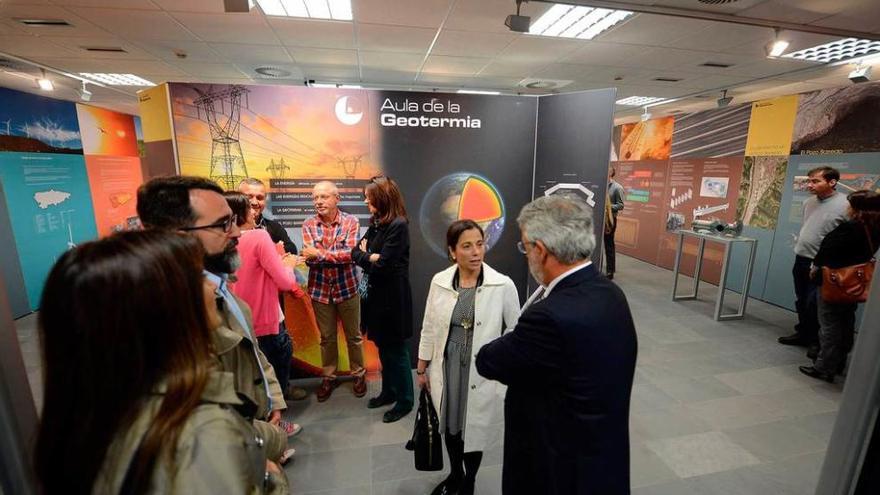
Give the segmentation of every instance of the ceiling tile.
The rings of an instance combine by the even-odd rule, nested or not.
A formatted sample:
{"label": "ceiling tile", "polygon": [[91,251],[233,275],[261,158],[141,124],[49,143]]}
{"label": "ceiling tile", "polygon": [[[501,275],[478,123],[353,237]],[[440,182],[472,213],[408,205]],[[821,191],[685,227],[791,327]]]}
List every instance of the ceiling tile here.
{"label": "ceiling tile", "polygon": [[255,8],[250,13],[244,14],[175,13],[171,14],[204,42],[222,42],[260,44],[274,45],[280,42],[269,27],[264,16]]}
{"label": "ceiling tile", "polygon": [[405,71],[383,70],[364,67],[362,71],[363,82],[367,84],[393,84],[402,85],[412,83],[415,76],[414,72]]}
{"label": "ceiling tile", "polygon": [[[53,42],[53,38],[45,38],[25,34],[21,35],[0,35],[0,50],[21,57],[37,57],[41,56],[46,57],[65,55],[75,56],[77,52],[67,46]],[[82,52],[84,57],[86,52]]]}
{"label": "ceiling tile", "polygon": [[776,75],[782,75],[787,72],[818,67],[817,65],[797,60],[779,59],[765,59],[767,58],[748,64],[737,67],[737,75],[749,77],[764,77]]}
{"label": "ceiling tile", "polygon": [[459,88],[466,87],[472,79],[470,76],[461,76],[441,74],[426,74],[422,73],[416,83],[417,85],[427,86],[431,85],[449,88]]}
{"label": "ceiling tile", "polygon": [[483,33],[464,31],[454,31],[443,29],[432,50],[432,54],[440,55],[486,57],[494,57],[516,38],[514,34],[494,33]]}
{"label": "ceiling tile", "polygon": [[438,74],[466,75],[470,76],[474,75],[489,63],[490,59],[486,58],[468,57],[458,57],[438,55],[432,55],[428,57],[425,65],[422,70],[425,73]]}
{"label": "ceiling tile", "polygon": [[[301,68],[294,63],[278,64],[242,63],[234,63],[234,67],[242,73],[239,77],[249,76],[255,80],[262,81],[276,81],[281,80],[302,82],[304,78]],[[274,68],[286,70],[290,75],[280,78],[269,78],[256,73],[256,68],[268,66]]]}
{"label": "ceiling tile", "polygon": [[224,8],[223,1],[217,0],[151,0],[163,9],[170,12],[195,12],[218,13],[224,13]]}
{"label": "ceiling tile", "polygon": [[380,1],[370,0],[353,0],[352,7],[354,17],[358,22],[436,28],[441,25],[453,0],[384,0]]}
{"label": "ceiling tile", "polygon": [[306,65],[313,65],[332,66],[347,65],[356,67],[358,63],[357,52],[354,50],[342,50],[336,49],[314,48],[291,47],[289,49],[297,64]]}
{"label": "ceiling tile", "polygon": [[697,60],[703,61],[712,56],[712,52],[701,52],[697,51],[668,48],[657,48],[644,51],[641,55],[620,61],[619,65],[659,70],[667,70],[671,69],[692,63]]}
{"label": "ceiling tile", "polygon": [[171,74],[180,73],[180,71],[167,63],[160,61],[128,60],[116,60],[109,64],[107,60],[80,58],[61,58],[41,57],[34,60],[53,67],[63,69],[69,72],[77,73],[82,72],[106,72],[131,73],[149,79],[152,74]]}
{"label": "ceiling tile", "polygon": [[172,64],[177,68],[195,77],[212,78],[240,78],[248,76],[237,69],[235,65],[231,64],[215,63],[206,63],[185,61]]}
{"label": "ceiling tile", "polygon": [[169,14],[159,11],[143,11],[76,7],[69,8],[78,15],[124,39],[195,40],[194,36],[176,22]]}
{"label": "ceiling tile", "polygon": [[301,67],[305,78],[311,79],[343,83],[346,82],[356,83],[360,80],[358,71],[356,67],[317,65],[303,65]]}
{"label": "ceiling tile", "polygon": [[752,7],[741,11],[736,14],[745,17],[775,20],[786,22],[808,24],[838,12],[841,7],[841,2],[812,2],[806,3],[801,0],[769,0]]}
{"label": "ceiling tile", "polygon": [[501,61],[516,62],[526,62],[543,61],[548,64],[568,57],[577,49],[583,46],[584,41],[526,35],[522,35],[515,38],[496,58]]}
{"label": "ceiling tile", "polygon": [[583,65],[573,64],[553,63],[544,67],[539,71],[532,74],[532,77],[536,77],[544,79],[575,80],[582,78],[586,79],[593,70],[593,68]]}
{"label": "ceiling tile", "polygon": [[367,68],[374,69],[404,71],[412,71],[411,78],[422,64],[424,57],[422,54],[417,54],[386,52],[360,51],[360,58],[361,66],[365,69]]}
{"label": "ceiling tile", "polygon": [[[5,2],[0,4],[0,18],[5,19],[23,31],[40,36],[58,36],[69,37],[92,36],[106,36],[107,32],[99,26],[72,12],[67,9],[61,7],[42,5],[11,5]],[[72,26],[54,26],[48,27],[26,26],[12,19],[16,18],[61,19],[67,21]]]}
{"label": "ceiling tile", "polygon": [[78,7],[96,7],[126,9],[149,10],[160,10],[152,0],[51,0],[52,4],[60,6],[69,7],[73,6]]}
{"label": "ceiling tile", "polygon": [[773,36],[773,30],[769,28],[743,25],[728,23],[712,22],[707,26],[696,31],[690,30],[681,32],[681,37],[659,44],[670,47],[693,50],[712,51],[721,51],[754,40],[770,41]]}
{"label": "ceiling tile", "polygon": [[766,0],[736,0],[730,3],[708,4],[701,3],[696,6],[694,0],[657,0],[652,3],[657,6],[681,8],[720,13],[734,13],[749,8]]}
{"label": "ceiling tile", "polygon": [[426,53],[434,38],[436,30],[423,28],[404,27],[372,24],[363,24],[359,23],[357,27],[357,38],[360,49],[375,51],[404,52],[411,53]]}
{"label": "ceiling tile", "polygon": [[647,14],[638,14],[631,17],[622,23],[599,35],[596,39],[597,41],[636,44],[650,46],[663,46],[672,41],[681,38],[683,34],[699,31],[713,24],[709,21]]}
{"label": "ceiling tile", "polygon": [[479,76],[471,79],[468,83],[474,88],[510,89],[516,87],[519,82],[522,78]]}
{"label": "ceiling tile", "polygon": [[548,65],[547,61],[527,61],[513,62],[494,60],[481,70],[478,75],[481,76],[502,76],[524,78],[536,71]]}
{"label": "ceiling tile", "polygon": [[181,60],[178,53],[187,55],[181,59],[198,62],[219,62],[221,59],[218,53],[210,47],[207,43],[201,42],[175,41],[150,40],[136,42],[137,45],[154,55],[162,59],[169,60]]}
{"label": "ceiling tile", "polygon": [[599,42],[590,41],[592,42],[586,42],[568,56],[560,60],[567,63],[574,63],[592,65],[621,65],[621,62],[633,57],[643,54],[646,48],[644,46]]}
{"label": "ceiling tile", "polygon": [[293,61],[285,48],[280,46],[240,44],[234,43],[210,43],[209,45],[220,54],[225,59],[232,62],[265,63],[269,64],[276,63],[292,63]]}
{"label": "ceiling tile", "polygon": [[347,49],[354,48],[354,24],[350,22],[330,21],[299,19],[291,19],[271,17],[267,20],[283,44],[291,46],[300,46]]}
{"label": "ceiling tile", "polygon": [[[75,53],[75,57],[116,60],[120,59],[133,60],[153,60],[155,55],[132,43],[127,42],[118,38],[110,36],[104,37],[79,37],[69,38],[59,37],[47,38]],[[108,47],[113,48],[118,47],[124,49],[126,53],[88,51],[84,47]]]}

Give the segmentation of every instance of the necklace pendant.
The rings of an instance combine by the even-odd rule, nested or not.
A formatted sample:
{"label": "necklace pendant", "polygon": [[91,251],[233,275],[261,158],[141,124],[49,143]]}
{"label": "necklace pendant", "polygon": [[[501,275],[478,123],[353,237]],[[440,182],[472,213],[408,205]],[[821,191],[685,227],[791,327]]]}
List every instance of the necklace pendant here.
{"label": "necklace pendant", "polygon": [[461,321],[461,325],[466,331],[471,329],[472,325],[472,322],[468,319],[464,319]]}

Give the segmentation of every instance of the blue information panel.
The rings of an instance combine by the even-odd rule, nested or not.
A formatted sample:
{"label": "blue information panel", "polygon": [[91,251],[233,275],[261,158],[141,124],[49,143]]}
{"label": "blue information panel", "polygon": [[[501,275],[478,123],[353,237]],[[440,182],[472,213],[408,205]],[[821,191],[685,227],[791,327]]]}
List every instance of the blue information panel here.
{"label": "blue information panel", "polygon": [[50,269],[60,255],[76,244],[94,239],[97,235],[87,173],[83,156],[74,154],[38,153],[14,153],[0,153],[0,179],[3,183],[14,236],[20,259],[29,304],[32,310],[38,309],[44,283]]}

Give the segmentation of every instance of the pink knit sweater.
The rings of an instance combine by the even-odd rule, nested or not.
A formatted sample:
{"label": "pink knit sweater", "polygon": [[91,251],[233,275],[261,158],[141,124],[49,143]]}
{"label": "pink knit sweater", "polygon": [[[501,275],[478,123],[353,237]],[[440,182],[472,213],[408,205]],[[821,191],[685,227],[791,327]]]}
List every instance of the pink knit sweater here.
{"label": "pink knit sweater", "polygon": [[242,263],[236,274],[238,280],[232,287],[232,292],[246,302],[252,310],[254,323],[255,336],[278,335],[281,316],[278,293],[289,291],[297,298],[303,297],[304,293],[296,282],[295,278],[288,268],[284,266],[268,233],[263,230],[251,230],[243,232],[239,240],[238,250]]}

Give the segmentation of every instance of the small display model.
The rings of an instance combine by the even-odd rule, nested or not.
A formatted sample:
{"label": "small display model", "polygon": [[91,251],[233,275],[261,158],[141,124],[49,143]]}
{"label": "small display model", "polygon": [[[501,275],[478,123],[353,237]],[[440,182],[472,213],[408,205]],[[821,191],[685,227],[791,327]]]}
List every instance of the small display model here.
{"label": "small display model", "polygon": [[737,237],[741,235],[743,226],[741,222],[726,223],[714,218],[712,219],[695,219],[692,223],[692,229],[696,232],[703,232],[718,235],[723,235],[731,237]]}

